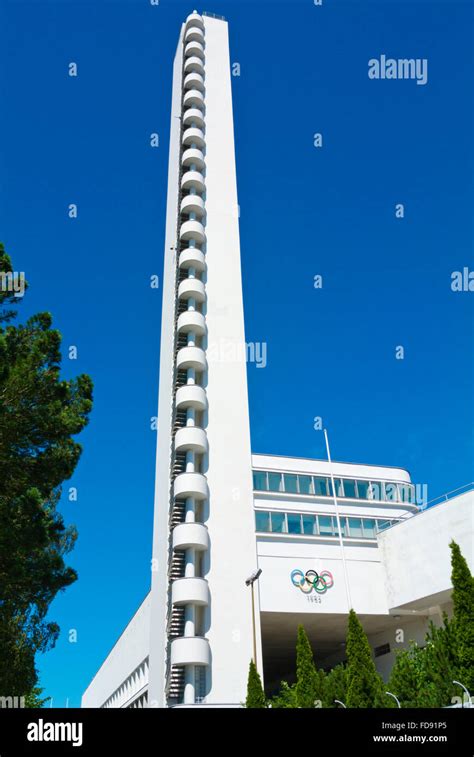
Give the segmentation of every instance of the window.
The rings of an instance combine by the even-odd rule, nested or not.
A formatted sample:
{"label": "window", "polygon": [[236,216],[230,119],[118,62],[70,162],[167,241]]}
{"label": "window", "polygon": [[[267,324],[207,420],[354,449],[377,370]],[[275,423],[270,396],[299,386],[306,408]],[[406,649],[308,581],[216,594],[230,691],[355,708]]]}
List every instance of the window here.
{"label": "window", "polygon": [[381,483],[377,482],[371,482],[369,486],[368,493],[368,500],[382,500]]}
{"label": "window", "polygon": [[319,477],[314,477],[314,490],[316,495],[323,496],[328,496],[327,479]]}
{"label": "window", "polygon": [[400,484],[399,487],[400,497],[400,501],[406,503],[410,503],[415,504],[415,489],[413,485],[409,484]]}
{"label": "window", "polygon": [[366,481],[362,481],[358,480],[357,482],[358,494],[360,499],[369,499],[369,488],[370,484]]}
{"label": "window", "polygon": [[363,519],[362,523],[363,527],[363,534],[365,538],[375,538],[375,519]]}
{"label": "window", "polygon": [[253,482],[254,490],[259,491],[267,491],[267,476],[266,472],[262,471],[253,471]]}
{"label": "window", "polygon": [[355,480],[348,479],[344,479],[344,495],[345,497],[354,499],[357,498],[356,488],[356,484]]}
{"label": "window", "polygon": [[317,534],[317,529],[316,524],[317,526],[316,516],[303,514],[302,517],[303,533],[309,535],[313,535]]}
{"label": "window", "polygon": [[257,532],[270,532],[270,517],[269,519],[270,513],[268,512],[257,511],[255,512],[256,528]]}
{"label": "window", "polygon": [[336,496],[339,497],[343,497],[344,495],[344,491],[342,481],[343,480],[339,478],[335,478],[334,480],[336,491]]}
{"label": "window", "polygon": [[205,700],[206,692],[206,667],[198,664],[195,668],[195,690],[196,702],[199,703],[203,702]]}
{"label": "window", "polygon": [[285,513],[281,513],[271,512],[271,529],[272,533],[287,533],[286,524],[286,520]]}
{"label": "window", "polygon": [[287,517],[288,533],[293,534],[301,534],[301,514],[289,513],[288,512]]}
{"label": "window", "polygon": [[396,483],[385,483],[385,501],[398,501],[398,491]]}
{"label": "window", "polygon": [[312,480],[311,476],[303,476],[298,476],[299,482],[299,490],[300,494],[314,494],[314,490],[312,484]]}
{"label": "window", "polygon": [[391,521],[389,520],[377,520],[377,528],[378,532],[380,532],[390,527],[391,525]]}
{"label": "window", "polygon": [[349,518],[349,536],[357,538],[358,537],[362,537],[362,520],[359,518]]}
{"label": "window", "polygon": [[269,491],[275,492],[279,492],[283,491],[282,484],[282,476],[280,473],[276,473],[268,472],[268,487]]}
{"label": "window", "polygon": [[285,492],[290,493],[298,493],[297,482],[297,476],[292,474],[284,474],[284,488]]}
{"label": "window", "polygon": [[384,655],[390,653],[391,649],[389,643],[385,643],[387,644],[384,644],[374,648],[374,657],[376,658]]}
{"label": "window", "polygon": [[333,536],[333,529],[332,518],[328,516],[318,516],[319,527],[319,531],[320,535],[327,536]]}

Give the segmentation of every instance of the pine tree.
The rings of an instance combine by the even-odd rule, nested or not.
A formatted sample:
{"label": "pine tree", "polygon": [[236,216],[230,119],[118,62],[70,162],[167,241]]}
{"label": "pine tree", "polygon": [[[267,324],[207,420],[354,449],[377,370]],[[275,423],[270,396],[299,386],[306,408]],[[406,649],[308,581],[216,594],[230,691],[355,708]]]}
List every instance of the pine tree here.
{"label": "pine tree", "polygon": [[324,706],[330,708],[335,708],[339,707],[335,700],[338,700],[346,704],[347,694],[347,669],[343,664],[339,664],[332,669],[326,674],[325,681],[324,702]]}
{"label": "pine tree", "polygon": [[273,709],[278,708],[297,708],[296,684],[289,685],[286,681],[281,681],[279,693],[271,699],[270,704]]}
{"label": "pine tree", "polygon": [[348,662],[347,671],[348,688],[346,706],[353,708],[368,708],[384,706],[384,692],[382,680],[376,670],[368,640],[361,624],[355,612],[351,609],[349,615],[346,649]]}
{"label": "pine tree", "polygon": [[74,527],[67,528],[57,508],[63,482],[72,476],[81,454],[81,446],[73,439],[87,424],[92,405],[92,382],[86,374],[66,381],[61,376],[61,335],[53,328],[51,314],[43,313],[32,316],[23,324],[13,324],[19,302],[8,286],[13,269],[10,258],[0,244],[0,383],[0,691],[13,696],[25,696],[34,689],[37,679],[35,655],[53,647],[59,633],[57,624],[47,619],[49,607],[57,594],[76,580],[76,572],[65,564],[64,557],[74,545],[76,534]]}
{"label": "pine tree", "polygon": [[251,660],[249,670],[247,693],[245,705],[246,708],[266,708],[266,701],[260,676],[253,660]]}
{"label": "pine tree", "polygon": [[296,652],[297,675],[296,690],[296,699],[298,708],[315,708],[317,702],[322,702],[324,697],[324,673],[316,670],[312,649],[303,626],[301,624],[298,629]]}
{"label": "pine tree", "polygon": [[453,588],[452,596],[453,606],[454,631],[456,640],[457,666],[457,672],[458,680],[465,685],[469,691],[474,692],[474,579],[457,543],[452,540],[450,544],[451,552],[451,560],[452,572],[451,577]]}

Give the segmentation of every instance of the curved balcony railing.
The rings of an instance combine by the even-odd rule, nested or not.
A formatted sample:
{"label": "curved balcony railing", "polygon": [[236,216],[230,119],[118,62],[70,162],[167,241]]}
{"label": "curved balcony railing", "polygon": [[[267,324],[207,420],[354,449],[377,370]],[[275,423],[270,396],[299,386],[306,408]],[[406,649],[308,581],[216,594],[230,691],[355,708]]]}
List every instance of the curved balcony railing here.
{"label": "curved balcony railing", "polygon": [[205,256],[202,251],[197,248],[187,248],[180,253],[178,265],[180,269],[187,270],[185,269],[194,268],[198,272],[203,272],[206,268],[206,263]]}
{"label": "curved balcony railing", "polygon": [[179,350],[177,354],[176,360],[177,370],[186,370],[191,369],[200,372],[206,371],[208,366],[205,352],[201,348],[192,346],[193,347],[184,347]]}
{"label": "curved balcony railing", "polygon": [[203,387],[196,385],[188,385],[181,386],[177,391],[175,405],[178,410],[191,408],[198,411],[203,411],[207,410],[208,404],[206,391]]}
{"label": "curved balcony railing", "polygon": [[209,547],[209,534],[206,525],[199,523],[191,522],[189,523],[183,523],[176,526],[173,531],[173,549],[178,550],[195,549],[198,551],[206,551]]}
{"label": "curved balcony railing", "polygon": [[206,454],[208,450],[208,445],[207,434],[202,428],[195,426],[188,426],[181,428],[176,432],[174,445],[176,452],[185,451],[191,451],[200,454]]}
{"label": "curved balcony railing", "polygon": [[177,323],[177,333],[182,334],[193,333],[198,336],[203,336],[206,332],[206,320],[204,315],[197,311],[188,310],[179,315]]}
{"label": "curved balcony railing", "polygon": [[191,127],[184,130],[182,141],[184,146],[189,146],[193,144],[202,150],[205,146],[205,137],[204,132],[201,128],[195,127]]}
{"label": "curved balcony railing", "polygon": [[208,640],[202,637],[193,636],[191,637],[182,637],[174,640],[171,645],[171,661],[172,665],[197,665],[210,666],[211,658],[210,648]]}

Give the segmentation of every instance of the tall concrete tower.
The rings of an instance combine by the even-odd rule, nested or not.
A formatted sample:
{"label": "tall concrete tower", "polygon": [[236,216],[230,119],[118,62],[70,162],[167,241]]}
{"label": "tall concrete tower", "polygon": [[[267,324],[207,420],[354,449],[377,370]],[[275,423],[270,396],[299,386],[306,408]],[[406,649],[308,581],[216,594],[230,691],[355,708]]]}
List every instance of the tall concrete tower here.
{"label": "tall concrete tower", "polygon": [[[257,567],[254,527],[252,470],[248,406],[245,347],[228,30],[225,19],[193,12],[182,26],[174,64],[167,208],[159,396],[151,614],[149,706],[175,706],[181,704],[237,704],[245,698],[246,680],[253,647],[251,595],[244,581]],[[259,607],[255,607],[257,647],[260,651]]]}

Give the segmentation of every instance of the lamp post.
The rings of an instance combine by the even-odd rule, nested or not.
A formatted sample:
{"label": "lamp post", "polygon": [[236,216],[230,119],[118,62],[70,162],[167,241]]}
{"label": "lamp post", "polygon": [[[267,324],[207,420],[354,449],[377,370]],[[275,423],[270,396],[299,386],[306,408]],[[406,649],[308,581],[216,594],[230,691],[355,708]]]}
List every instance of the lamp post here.
{"label": "lamp post", "polygon": [[400,703],[398,699],[393,693],[386,691],[385,694],[390,696],[396,701],[397,705],[398,708],[402,708],[401,707]]}
{"label": "lamp post", "polygon": [[[461,687],[467,695],[469,704],[470,707],[471,705],[471,698],[470,693],[466,687],[460,682],[453,679],[452,683],[457,685]],[[463,696],[462,703],[462,708],[464,708],[464,698]]]}
{"label": "lamp post", "polygon": [[255,614],[254,591],[254,584],[259,578],[262,572],[262,569],[257,569],[245,582],[246,586],[250,586],[251,588],[252,617],[253,646],[253,660],[255,665],[257,665],[257,654],[256,635]]}

